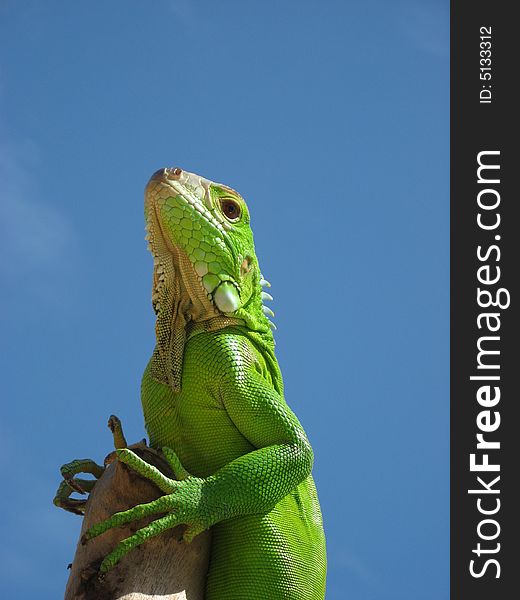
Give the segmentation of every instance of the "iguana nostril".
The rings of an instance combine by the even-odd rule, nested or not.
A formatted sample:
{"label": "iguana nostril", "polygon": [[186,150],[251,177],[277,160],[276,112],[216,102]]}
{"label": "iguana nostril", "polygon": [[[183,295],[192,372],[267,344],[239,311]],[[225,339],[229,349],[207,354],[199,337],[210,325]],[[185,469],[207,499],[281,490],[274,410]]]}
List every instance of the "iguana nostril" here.
{"label": "iguana nostril", "polygon": [[152,175],[151,180],[160,181],[165,179],[172,180],[179,180],[183,172],[181,168],[163,168],[158,170]]}
{"label": "iguana nostril", "polygon": [[178,168],[175,168],[171,169],[167,169],[166,171],[166,175],[167,179],[174,180],[178,180],[182,174],[182,169]]}

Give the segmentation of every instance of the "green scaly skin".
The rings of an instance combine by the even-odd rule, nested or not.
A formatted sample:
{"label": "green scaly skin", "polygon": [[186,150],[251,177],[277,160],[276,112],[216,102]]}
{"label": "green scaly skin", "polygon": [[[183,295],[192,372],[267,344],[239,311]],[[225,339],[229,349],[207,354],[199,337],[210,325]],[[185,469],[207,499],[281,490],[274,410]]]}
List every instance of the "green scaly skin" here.
{"label": "green scaly skin", "polygon": [[87,531],[85,540],[144,516],[156,515],[157,519],[122,542],[104,560],[100,571],[108,571],[129,551],[147,539],[180,524],[186,524],[185,541],[212,526],[212,545],[205,600],[319,600],[324,598],[326,569],[325,544],[320,509],[311,473],[313,452],[302,426],[284,400],[281,374],[274,353],[274,342],[268,317],[272,313],[262,302],[273,298],[261,290],[267,283],[262,278],[255,252],[248,209],[240,195],[231,189],[179,169],[162,169],[153,175],[145,192],[145,217],[154,264],[153,303],[157,317],[156,330],[157,345],[142,379],[142,404],[151,446],[162,450],[178,480],[171,480],[127,449],[117,449],[119,459],[154,482],[165,494],[157,500],[115,515]]}

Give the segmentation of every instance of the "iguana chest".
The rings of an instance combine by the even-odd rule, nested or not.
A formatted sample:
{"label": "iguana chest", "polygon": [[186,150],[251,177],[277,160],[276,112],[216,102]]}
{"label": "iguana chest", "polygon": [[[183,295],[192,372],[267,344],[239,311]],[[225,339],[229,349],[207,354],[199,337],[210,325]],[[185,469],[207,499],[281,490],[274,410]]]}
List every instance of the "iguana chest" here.
{"label": "iguana chest", "polygon": [[210,389],[201,383],[196,370],[189,369],[189,364],[183,376],[182,392],[174,393],[169,386],[158,382],[151,377],[149,367],[145,370],[141,389],[144,418],[151,446],[159,449],[167,445],[175,451],[186,468],[195,475],[203,477],[213,473],[236,458],[254,449],[252,445],[242,436],[233,423],[217,395]]}

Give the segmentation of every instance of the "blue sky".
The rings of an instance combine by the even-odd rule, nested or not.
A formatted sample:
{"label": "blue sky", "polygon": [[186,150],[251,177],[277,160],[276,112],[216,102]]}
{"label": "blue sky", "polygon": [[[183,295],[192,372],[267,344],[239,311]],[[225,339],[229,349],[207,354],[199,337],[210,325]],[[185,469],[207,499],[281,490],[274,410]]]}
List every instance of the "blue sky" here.
{"label": "blue sky", "polygon": [[61,463],[84,455],[101,460],[111,447],[106,420],[112,412],[120,416],[131,441],[144,437],[138,381],[154,344],[150,298],[152,262],[143,239],[142,190],[150,174],[161,166],[177,165],[240,190],[251,206],[258,256],[275,298],[278,355],[285,378],[287,399],[303,423],[316,451],[315,474],[325,519],[329,555],[328,600],[437,600],[449,597],[448,415],[449,7],[447,0],[249,2],[196,0],[87,2],[4,0],[0,3],[0,258],[2,351],[0,444],[2,537],[0,593],[4,597],[54,599],[62,595],[81,520],[51,506]]}

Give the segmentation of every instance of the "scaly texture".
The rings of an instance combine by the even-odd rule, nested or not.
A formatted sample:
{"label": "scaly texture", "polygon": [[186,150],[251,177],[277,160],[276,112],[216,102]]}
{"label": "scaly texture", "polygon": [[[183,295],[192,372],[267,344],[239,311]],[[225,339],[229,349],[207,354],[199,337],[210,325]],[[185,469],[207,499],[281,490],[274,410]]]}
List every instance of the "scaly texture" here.
{"label": "scaly texture", "polygon": [[165,493],[159,500],[117,514],[92,528],[85,534],[85,541],[118,525],[152,515],[158,518],[119,544],[103,562],[101,571],[111,569],[122,556],[151,537],[181,523],[188,525],[184,536],[187,541],[210,526],[213,530],[211,555],[206,592],[206,600],[320,600],[324,598],[326,569],[324,536],[319,505],[311,473],[313,453],[302,426],[284,400],[282,379],[274,353],[274,342],[268,317],[274,314],[262,303],[273,298],[261,289],[268,283],[261,276],[254,248],[248,209],[243,199],[234,190],[179,169],[162,169],[152,176],[145,194],[145,213],[150,247],[155,260],[152,300],[157,317],[156,331],[157,345],[142,380],[142,404],[151,447],[162,449],[178,480],[169,479],[127,449],[117,449],[119,459],[152,481]]}

